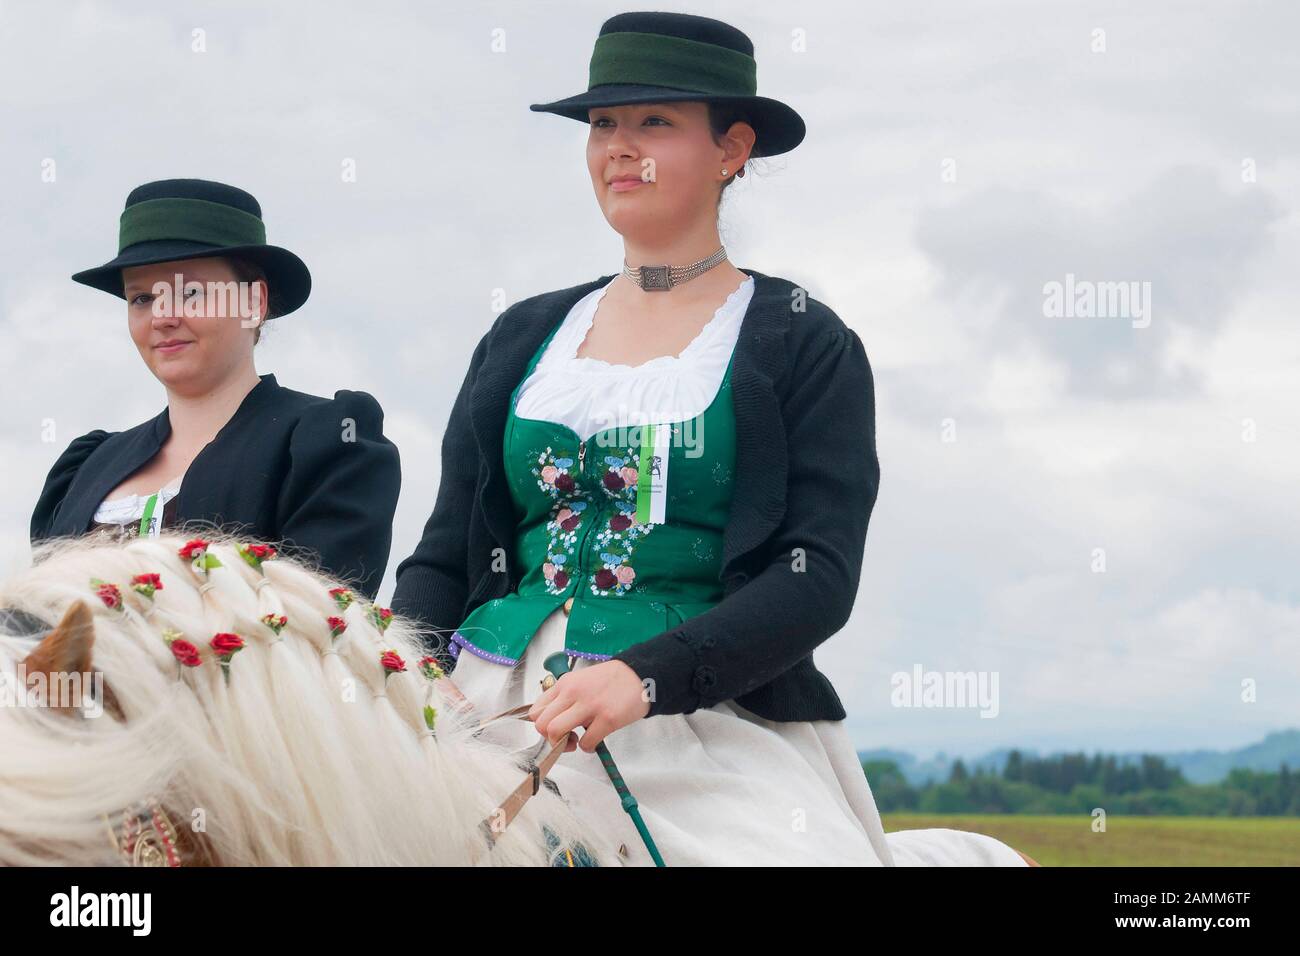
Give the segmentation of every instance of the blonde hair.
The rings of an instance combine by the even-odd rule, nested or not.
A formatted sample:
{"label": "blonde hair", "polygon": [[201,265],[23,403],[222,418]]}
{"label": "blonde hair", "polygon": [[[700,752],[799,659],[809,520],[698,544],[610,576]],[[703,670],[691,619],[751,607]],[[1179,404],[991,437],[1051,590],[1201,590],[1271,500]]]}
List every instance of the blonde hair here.
{"label": "blonde hair", "polygon": [[[240,556],[237,538],[209,536],[209,550],[222,564],[207,571],[206,594],[189,561],[179,555],[186,538],[172,534],[120,543],[57,538],[37,545],[34,567],[0,586],[0,604],[55,622],[79,599],[93,609],[93,662],[124,712],[125,720],[77,718],[30,706],[0,710],[0,865],[121,863],[104,825],[125,807],[156,794],[178,825],[202,829],[223,865],[547,865],[578,842],[604,866],[619,859],[608,843],[585,832],[559,796],[544,786],[490,848],[479,826],[524,778],[517,755],[484,740],[417,665],[425,651],[414,623],[396,616],[382,632],[363,597],[341,611],[328,591],[340,584],[282,555],[254,568]],[[228,682],[207,643],[218,632],[238,633],[247,645],[232,657]],[[182,633],[204,657],[198,667],[181,667],[161,634],[165,627]],[[0,634],[0,664],[7,673],[31,650],[32,639]],[[95,595],[92,577],[118,585],[126,608],[114,611]],[[132,577],[157,572],[164,584],[151,600],[130,589]],[[388,649],[403,657],[408,670],[387,676],[379,656]],[[268,612],[289,619],[278,636],[262,619]],[[345,619],[347,628],[335,641],[326,621],[332,615]],[[426,703],[438,713],[432,733],[425,722]]]}

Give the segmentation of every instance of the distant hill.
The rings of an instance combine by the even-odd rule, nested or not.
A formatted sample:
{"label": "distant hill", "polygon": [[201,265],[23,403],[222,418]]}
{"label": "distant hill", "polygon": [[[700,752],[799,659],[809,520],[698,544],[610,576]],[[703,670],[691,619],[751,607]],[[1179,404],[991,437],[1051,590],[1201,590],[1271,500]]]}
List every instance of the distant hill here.
{"label": "distant hill", "polygon": [[[1196,750],[1155,754],[1171,765],[1178,767],[1190,783],[1213,783],[1222,780],[1230,770],[1240,768],[1258,771],[1277,772],[1284,763],[1293,770],[1300,770],[1300,729],[1290,729],[1270,733],[1260,742],[1230,751]],[[913,786],[920,786],[932,781],[946,781],[955,759],[938,752],[933,759],[920,760],[911,753],[887,748],[859,751],[861,761],[891,760],[898,766],[907,782]],[[1001,772],[1011,748],[1001,748],[972,759],[962,758],[967,770],[983,769]],[[1136,763],[1140,761],[1142,751],[1115,754],[1120,763]],[[1020,749],[1024,756],[1041,757],[1075,751],[1056,751],[1046,754],[1030,749]]]}

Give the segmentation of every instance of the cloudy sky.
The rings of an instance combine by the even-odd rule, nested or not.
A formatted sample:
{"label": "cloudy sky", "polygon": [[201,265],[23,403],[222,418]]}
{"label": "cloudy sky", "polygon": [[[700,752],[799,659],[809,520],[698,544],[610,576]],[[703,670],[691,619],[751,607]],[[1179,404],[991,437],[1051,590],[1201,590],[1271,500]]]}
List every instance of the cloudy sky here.
{"label": "cloudy sky", "polygon": [[[906,3],[658,3],[735,23],[755,40],[760,92],[789,101],[808,121],[808,139],[729,189],[722,230],[733,263],[800,282],[859,332],[875,373],[882,482],[854,616],[816,656],[844,699],[857,745],[974,754],[998,746],[1132,750],[1238,746],[1300,721],[1300,340],[1295,311],[1300,292],[1300,62],[1294,46],[1300,15],[1287,1],[1210,5],[925,1]],[[622,242],[601,217],[586,174],[584,125],[526,107],[584,90],[590,48],[602,20],[628,7],[598,2],[0,3],[0,382],[0,574],[28,564],[27,522],[47,469],[69,440],[94,428],[121,430],[156,415],[166,398],[131,346],[121,302],[70,282],[70,273],[111,258],[124,196],[146,180],[191,176],[236,183],[261,199],[272,242],[297,250],[314,272],[309,305],[271,328],[258,349],[258,369],[301,391],[367,390],[380,400],[405,473],[383,601],[391,595],[395,565],[413,549],[438,487],[440,434],[472,349],[504,302],[618,271]],[[891,704],[891,675],[915,669],[997,674],[998,716],[967,708],[904,709]],[[1088,314],[1051,314],[1045,288],[1127,282],[1142,297]],[[55,420],[55,442],[42,442],[42,420]]]}

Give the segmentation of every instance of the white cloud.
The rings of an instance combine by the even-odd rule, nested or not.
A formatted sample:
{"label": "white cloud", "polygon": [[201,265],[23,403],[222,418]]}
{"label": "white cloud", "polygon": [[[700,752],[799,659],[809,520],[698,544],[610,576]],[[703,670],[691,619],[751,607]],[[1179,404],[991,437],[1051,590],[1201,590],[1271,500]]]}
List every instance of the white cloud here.
{"label": "white cloud", "polygon": [[[746,29],[759,47],[759,91],[789,100],[809,121],[806,143],[740,183],[724,207],[724,235],[734,263],[803,282],[863,337],[876,377],[882,484],[853,621],[816,655],[842,694],[858,744],[965,751],[1036,742],[1103,746],[1239,744],[1298,717],[1279,703],[1297,684],[1289,635],[1296,634],[1300,453],[1300,333],[1297,329],[1300,167],[1294,4],[1266,3],[1250,18],[1225,8],[1188,17],[1171,1],[1129,9],[929,0],[893,7],[834,4],[763,8],[728,0],[711,12]],[[25,561],[27,519],[47,468],[68,440],[94,427],[122,428],[154,416],[165,399],[129,344],[120,302],[70,283],[70,273],[112,257],[122,202],[131,187],[157,177],[198,176],[241,184],[263,201],[271,240],[300,252],[314,271],[314,296],[259,346],[260,370],[301,391],[370,390],[402,452],[404,485],[383,597],[428,516],[438,484],[441,433],[473,347],[492,321],[495,289],[510,301],[618,271],[622,249],[590,196],[581,124],[526,108],[583,89],[592,38],[613,7],[580,3],[429,7],[415,2],[367,6],[302,1],[187,6],[79,3],[57,16],[38,4],[0,3],[0,227],[3,408],[0,412],[0,574]],[[996,720],[888,709],[888,674],[913,664],[1003,669],[1004,713]],[[1156,291],[1151,329],[1108,320],[1051,323],[1042,316],[1042,284],[1070,272],[1089,279],[1150,279]],[[1262,677],[1260,705],[1237,704],[1234,683],[1248,668]],[[1106,548],[1107,574],[1088,571],[1094,547]],[[56,420],[59,442],[40,443],[42,419]],[[1088,49],[1096,27],[1107,32],[1106,54]],[[193,29],[206,30],[207,53],[191,52]],[[43,159],[57,161],[57,182],[41,182]],[[1240,181],[1244,158],[1255,161],[1258,182]],[[341,181],[343,160],[356,160],[357,182]],[[956,422],[957,442],[940,441],[943,420]],[[492,52],[493,30],[504,30],[505,52]]]}

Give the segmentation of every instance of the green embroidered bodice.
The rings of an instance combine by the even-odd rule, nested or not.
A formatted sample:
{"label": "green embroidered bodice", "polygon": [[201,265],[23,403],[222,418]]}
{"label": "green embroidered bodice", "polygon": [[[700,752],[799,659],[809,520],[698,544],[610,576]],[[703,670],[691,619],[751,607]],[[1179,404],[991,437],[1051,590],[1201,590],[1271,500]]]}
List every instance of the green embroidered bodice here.
{"label": "green embroidered bodice", "polygon": [[710,609],[723,598],[720,575],[723,533],[730,509],[735,463],[735,426],[731,388],[733,354],[714,399],[702,413],[679,422],[607,428],[585,438],[559,422],[515,416],[518,394],[560,326],[540,346],[511,396],[503,444],[505,470],[516,517],[514,559],[523,571],[517,590],[476,607],[452,636],[454,654],[463,649],[502,665],[515,665],[542,622],[561,604],[569,608],[565,647],[570,655],[602,660]]}

